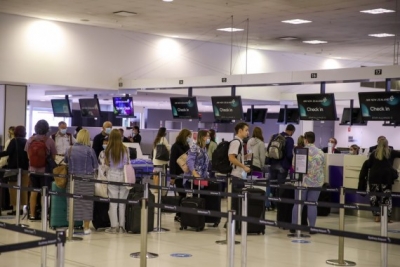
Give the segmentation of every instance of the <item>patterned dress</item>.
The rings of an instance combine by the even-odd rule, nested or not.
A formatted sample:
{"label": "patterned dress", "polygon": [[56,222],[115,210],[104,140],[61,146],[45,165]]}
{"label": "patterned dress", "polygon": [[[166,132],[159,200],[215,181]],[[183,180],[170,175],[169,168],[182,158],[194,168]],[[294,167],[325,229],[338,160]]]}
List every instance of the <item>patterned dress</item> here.
{"label": "patterned dress", "polygon": [[317,148],[314,144],[308,144],[304,147],[308,148],[308,169],[307,173],[303,177],[303,186],[308,187],[322,187],[322,186],[324,182],[324,165],[325,163],[324,154],[321,149]]}

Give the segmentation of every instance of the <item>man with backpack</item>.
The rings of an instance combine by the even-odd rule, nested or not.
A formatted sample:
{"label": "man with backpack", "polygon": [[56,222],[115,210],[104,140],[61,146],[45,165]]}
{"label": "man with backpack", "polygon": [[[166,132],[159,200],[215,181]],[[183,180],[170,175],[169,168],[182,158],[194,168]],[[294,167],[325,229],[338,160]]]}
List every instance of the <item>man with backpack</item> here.
{"label": "man with backpack", "polygon": [[76,141],[74,137],[69,133],[67,133],[67,126],[66,122],[62,121],[61,120],[58,124],[58,129],[57,133],[51,135],[52,139],[54,140],[57,152],[55,160],[58,165],[59,163],[63,161],[65,154],[65,153],[69,147],[73,145]]}
{"label": "man with backpack", "polygon": [[275,134],[272,136],[267,149],[267,160],[271,166],[270,170],[270,174],[271,180],[275,180],[279,184],[284,184],[287,176],[292,165],[293,156],[294,142],[293,138],[291,136],[295,133],[295,128],[293,124],[288,124],[285,131],[281,133]]}
{"label": "man with backpack", "polygon": [[[49,123],[45,120],[39,120],[35,126],[35,135],[29,138],[25,146],[25,151],[27,152],[29,160],[29,171],[34,172],[43,173],[46,171],[47,157],[52,157],[53,161],[57,152],[53,139],[46,136],[49,131]],[[47,186],[51,189],[51,183],[52,177],[45,176],[38,174],[31,174],[30,177],[32,187],[37,188],[42,188],[43,186]],[[30,220],[37,220],[36,211],[37,198],[38,192],[31,192],[30,199]]]}
{"label": "man with backpack", "polygon": [[[229,147],[228,154],[229,162],[231,163],[232,167],[231,175],[233,179],[235,178],[242,179],[246,179],[247,175],[251,170],[248,166],[244,165],[244,158],[243,139],[247,138],[249,134],[249,128],[247,124],[242,122],[235,125],[235,138],[230,142]],[[240,188],[244,186],[239,183],[235,188]]]}

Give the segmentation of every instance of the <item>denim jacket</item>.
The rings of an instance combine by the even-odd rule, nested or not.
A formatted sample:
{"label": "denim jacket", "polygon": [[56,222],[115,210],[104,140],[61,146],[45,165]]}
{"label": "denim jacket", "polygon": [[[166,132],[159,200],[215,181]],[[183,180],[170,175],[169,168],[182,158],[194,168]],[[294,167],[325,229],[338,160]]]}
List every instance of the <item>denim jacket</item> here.
{"label": "denim jacket", "polygon": [[188,152],[187,163],[190,173],[194,170],[203,178],[207,178],[208,174],[207,172],[209,163],[209,159],[206,148],[200,148],[197,144],[193,144]]}

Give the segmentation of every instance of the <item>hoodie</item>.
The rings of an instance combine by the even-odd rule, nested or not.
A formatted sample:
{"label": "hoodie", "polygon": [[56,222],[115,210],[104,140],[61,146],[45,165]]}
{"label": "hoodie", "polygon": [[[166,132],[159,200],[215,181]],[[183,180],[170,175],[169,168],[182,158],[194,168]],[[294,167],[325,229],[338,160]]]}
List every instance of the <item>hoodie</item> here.
{"label": "hoodie", "polygon": [[265,164],[266,151],[264,142],[261,140],[257,138],[252,138],[247,142],[247,146],[248,152],[250,149],[253,154],[253,163],[252,165],[260,168],[262,170]]}

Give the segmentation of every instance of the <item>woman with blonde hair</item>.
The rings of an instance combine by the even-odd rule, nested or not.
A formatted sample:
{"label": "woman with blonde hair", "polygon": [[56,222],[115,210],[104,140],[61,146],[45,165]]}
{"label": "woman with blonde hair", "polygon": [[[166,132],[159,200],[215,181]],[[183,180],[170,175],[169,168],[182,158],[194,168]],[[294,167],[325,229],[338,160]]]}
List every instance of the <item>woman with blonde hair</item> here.
{"label": "woman with blonde hair", "polygon": [[[110,132],[108,140],[108,144],[105,149],[105,164],[110,167],[107,173],[107,177],[108,181],[117,182],[124,182],[124,165],[129,164],[129,153],[127,148],[123,145],[120,132],[118,129],[114,129]],[[118,232],[125,233],[125,213],[126,205],[121,203],[110,203],[109,212],[108,211],[111,224],[110,228],[106,229],[106,233],[111,233],[113,234]],[[109,198],[127,199],[129,191],[125,186],[112,185],[108,185],[108,194]]]}
{"label": "woman with blonde hair", "polygon": [[[369,177],[369,189],[371,193],[377,192],[381,192],[390,195],[394,181],[397,177],[397,170],[393,169],[393,162],[395,158],[400,158],[400,152],[398,151],[392,150],[389,148],[387,138],[378,141],[378,145],[376,150],[372,153],[366,163],[366,168],[370,168]],[[390,219],[392,211],[392,200],[390,196],[379,197],[372,194],[370,197],[370,203],[371,207],[378,207],[382,204],[388,204],[388,222],[391,223],[392,221]],[[372,212],[375,217],[375,222],[380,222],[380,211],[374,211]]]}
{"label": "woman with blonde hair", "polygon": [[[93,175],[96,169],[98,169],[98,161],[95,152],[91,147],[90,138],[90,134],[88,130],[82,128],[77,135],[76,143],[65,151],[64,161],[68,166],[68,173],[78,176],[82,176]],[[80,199],[75,199],[73,207],[73,216],[75,221],[84,221],[84,234],[87,235],[91,233],[89,225],[91,220],[93,219],[93,201]],[[74,194],[79,194],[93,196],[95,187],[93,183],[78,180],[74,180]],[[68,190],[70,193],[70,183],[68,183]]]}

